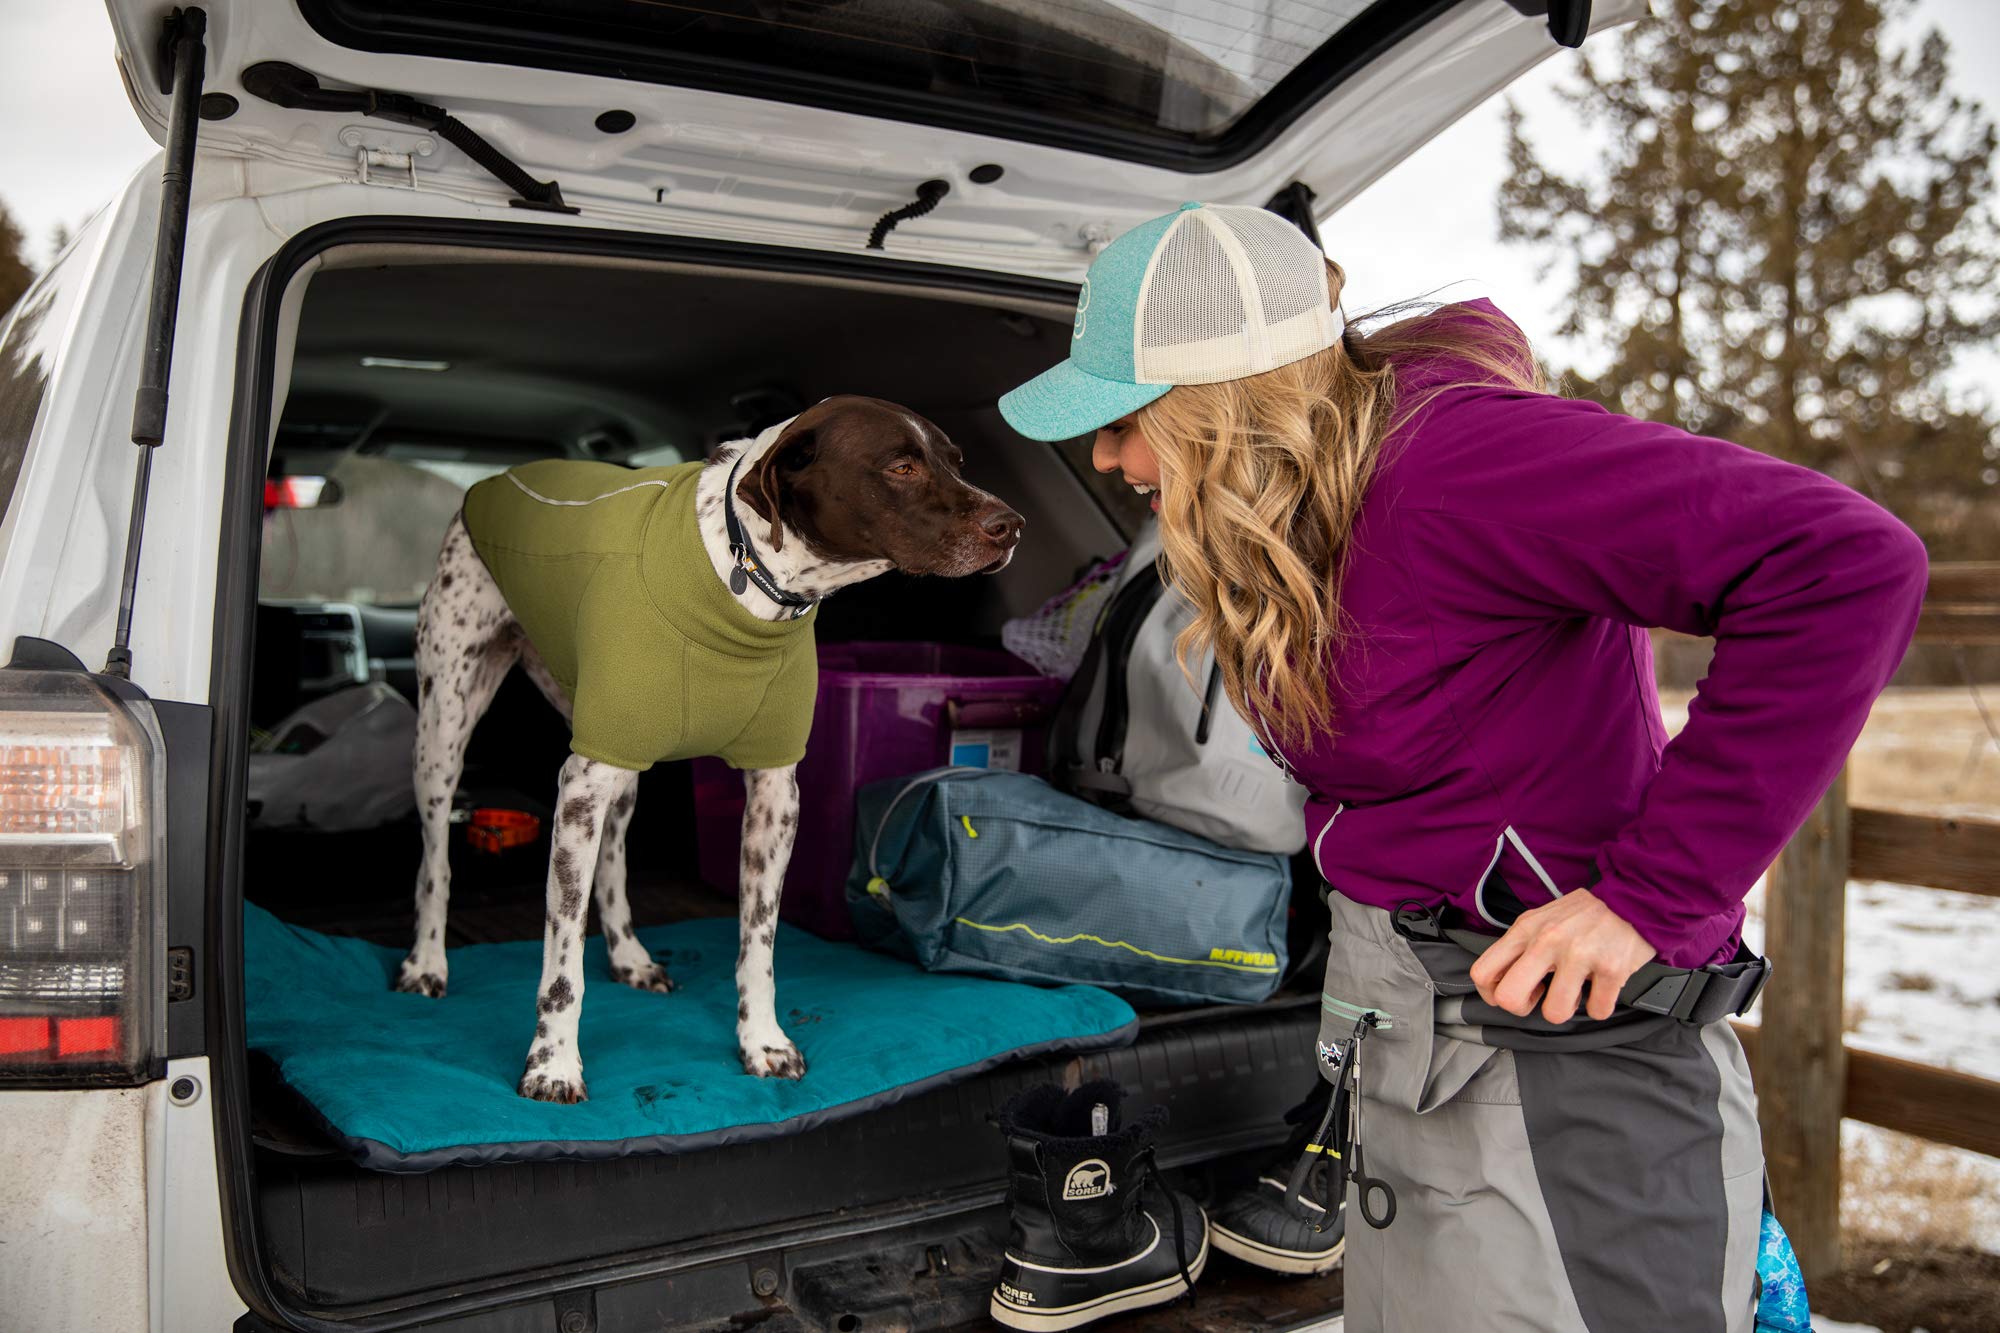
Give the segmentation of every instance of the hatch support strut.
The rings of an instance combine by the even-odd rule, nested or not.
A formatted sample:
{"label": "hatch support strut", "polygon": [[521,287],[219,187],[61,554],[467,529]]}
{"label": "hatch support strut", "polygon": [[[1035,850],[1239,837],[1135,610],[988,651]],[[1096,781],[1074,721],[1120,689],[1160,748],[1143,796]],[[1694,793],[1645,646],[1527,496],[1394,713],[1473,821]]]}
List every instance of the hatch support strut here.
{"label": "hatch support strut", "polygon": [[168,411],[168,386],[175,333],[205,58],[206,11],[191,8],[174,10],[165,20],[162,47],[169,57],[162,67],[163,91],[171,95],[168,135],[139,387],[136,391],[131,440],[140,449],[129,521],[114,638],[104,669],[106,675],[129,680],[131,661],[129,644],[153,453],[163,441]]}

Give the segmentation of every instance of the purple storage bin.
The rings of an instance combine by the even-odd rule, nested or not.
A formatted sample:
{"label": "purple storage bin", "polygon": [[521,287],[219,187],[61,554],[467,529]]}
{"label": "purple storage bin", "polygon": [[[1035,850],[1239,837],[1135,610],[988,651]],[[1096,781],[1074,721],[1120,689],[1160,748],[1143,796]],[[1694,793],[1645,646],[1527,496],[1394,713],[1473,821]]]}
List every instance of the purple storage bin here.
{"label": "purple storage bin", "polygon": [[[855,792],[868,782],[924,771],[954,762],[953,737],[960,743],[956,761],[1045,773],[1044,731],[1065,687],[1063,680],[1039,675],[1026,663],[1006,652],[934,643],[860,643],[820,644],[817,707],[806,754],[798,769],[801,804],[800,823],[781,904],[781,917],[829,939],[854,938],[843,894],[853,848]],[[705,883],[733,897],[737,893],[743,792],[742,775],[715,758],[693,761],[698,868]]]}

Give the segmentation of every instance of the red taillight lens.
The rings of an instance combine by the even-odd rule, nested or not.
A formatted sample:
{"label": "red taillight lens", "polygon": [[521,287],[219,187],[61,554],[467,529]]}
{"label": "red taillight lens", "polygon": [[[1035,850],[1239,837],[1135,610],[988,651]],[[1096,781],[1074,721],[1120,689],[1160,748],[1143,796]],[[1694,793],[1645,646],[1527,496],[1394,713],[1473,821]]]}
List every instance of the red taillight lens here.
{"label": "red taillight lens", "polygon": [[0,1018],[0,1056],[47,1052],[52,1043],[52,1023],[47,1017],[26,1017],[22,1018]]}
{"label": "red taillight lens", "polygon": [[81,672],[0,670],[0,1083],[137,1082],[148,1076],[161,1035],[162,894],[156,891],[163,748],[148,704],[117,699]]}
{"label": "red taillight lens", "polygon": [[50,1061],[98,1060],[119,1055],[123,1044],[122,1022],[115,1014],[78,1018],[0,1018],[0,1058],[13,1057],[12,1063],[24,1067],[35,1065],[47,1067]]}
{"label": "red taillight lens", "polygon": [[64,1018],[56,1021],[56,1052],[59,1057],[68,1057],[116,1052],[120,1045],[120,1020],[116,1015],[84,1018]]}

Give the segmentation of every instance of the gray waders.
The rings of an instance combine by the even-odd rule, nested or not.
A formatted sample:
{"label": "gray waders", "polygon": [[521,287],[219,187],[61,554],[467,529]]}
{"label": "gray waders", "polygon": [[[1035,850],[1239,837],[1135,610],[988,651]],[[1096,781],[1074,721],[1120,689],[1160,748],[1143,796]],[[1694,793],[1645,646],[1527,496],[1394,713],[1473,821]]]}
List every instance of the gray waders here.
{"label": "gray waders", "polygon": [[1742,1049],[1726,1020],[1696,1024],[1622,1003],[1611,1019],[1551,1025],[1537,1012],[1523,1019],[1481,1002],[1468,974],[1475,955],[1450,938],[1396,928],[1397,916],[1329,893],[1332,927],[1319,1038],[1321,1072],[1336,1083],[1359,1072],[1358,1133],[1346,1148],[1347,1182],[1346,1333],[1673,1329],[1673,1333],[1748,1333],[1754,1323],[1764,1164],[1750,1075]]}

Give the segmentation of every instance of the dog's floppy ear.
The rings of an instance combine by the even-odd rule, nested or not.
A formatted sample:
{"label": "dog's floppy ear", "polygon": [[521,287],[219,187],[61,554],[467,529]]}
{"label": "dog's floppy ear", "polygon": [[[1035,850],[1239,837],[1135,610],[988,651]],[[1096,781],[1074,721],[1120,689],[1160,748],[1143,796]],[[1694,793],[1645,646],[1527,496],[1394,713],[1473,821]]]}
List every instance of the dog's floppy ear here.
{"label": "dog's floppy ear", "polygon": [[771,549],[775,553],[782,549],[783,526],[780,520],[782,488],[813,462],[818,450],[814,428],[796,426],[780,437],[744,480],[741,490],[746,503],[771,526]]}

